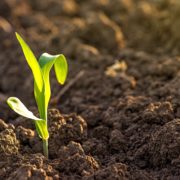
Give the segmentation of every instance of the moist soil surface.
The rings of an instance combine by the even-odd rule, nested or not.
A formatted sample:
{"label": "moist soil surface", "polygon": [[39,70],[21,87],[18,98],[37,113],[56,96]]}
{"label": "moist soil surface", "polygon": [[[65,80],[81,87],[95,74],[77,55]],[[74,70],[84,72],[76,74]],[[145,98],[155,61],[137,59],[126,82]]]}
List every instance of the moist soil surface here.
{"label": "moist soil surface", "polygon": [[[49,180],[54,179],[115,180],[129,180],[145,180],[164,179],[173,180],[180,179],[180,59],[178,55],[180,48],[180,35],[179,31],[180,5],[179,0],[161,0],[157,1],[149,0],[98,0],[60,0],[0,0],[0,7],[0,134],[0,179],[36,180],[43,179]],[[44,51],[53,54],[63,53],[67,58],[69,66],[69,72],[66,84],[62,87],[57,83],[53,71],[51,75],[52,97],[49,107],[48,118],[50,136],[49,143],[49,160],[42,155],[42,143],[35,130],[33,122],[17,115],[6,105],[6,99],[10,96],[15,96],[21,99],[34,113],[38,115],[37,108],[33,96],[33,77],[15,37],[14,31],[18,31],[32,48],[38,58]]]}

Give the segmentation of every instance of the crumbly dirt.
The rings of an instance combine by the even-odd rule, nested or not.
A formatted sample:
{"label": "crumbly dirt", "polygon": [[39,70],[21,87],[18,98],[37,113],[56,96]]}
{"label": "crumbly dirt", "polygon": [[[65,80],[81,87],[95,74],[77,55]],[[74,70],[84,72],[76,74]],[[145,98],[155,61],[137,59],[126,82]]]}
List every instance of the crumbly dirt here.
{"label": "crumbly dirt", "polygon": [[[180,60],[179,56],[180,44],[179,24],[180,10],[180,4],[178,0],[97,0],[42,0],[0,0],[0,7],[0,120],[0,179],[34,180],[35,179],[44,180],[59,179],[66,180],[71,179],[96,180],[129,180],[180,179]],[[38,58],[43,51],[53,54],[63,53],[67,58],[69,66],[69,72],[66,84],[62,87],[57,83],[53,71],[51,75],[52,97],[49,107],[48,118],[49,131],[50,135],[49,142],[49,160],[42,155],[42,143],[36,132],[32,121],[18,116],[7,106],[6,99],[10,96],[15,96],[21,99],[24,104],[38,116],[37,108],[33,96],[33,78],[14,35],[14,31],[19,32],[32,48]]]}

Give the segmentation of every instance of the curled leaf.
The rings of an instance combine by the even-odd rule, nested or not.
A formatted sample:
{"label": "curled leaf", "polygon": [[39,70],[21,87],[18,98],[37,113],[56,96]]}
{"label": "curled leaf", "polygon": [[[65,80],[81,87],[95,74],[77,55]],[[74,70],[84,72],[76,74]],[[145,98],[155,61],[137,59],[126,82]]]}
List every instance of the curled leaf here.
{"label": "curled leaf", "polygon": [[49,101],[51,94],[51,90],[50,86],[49,77],[50,71],[53,66],[54,65],[56,77],[58,82],[63,85],[67,77],[68,67],[66,59],[63,54],[55,55],[51,55],[47,53],[43,53],[40,57],[39,60],[39,64],[41,68],[43,76],[44,83],[45,101],[45,105],[47,109]]}

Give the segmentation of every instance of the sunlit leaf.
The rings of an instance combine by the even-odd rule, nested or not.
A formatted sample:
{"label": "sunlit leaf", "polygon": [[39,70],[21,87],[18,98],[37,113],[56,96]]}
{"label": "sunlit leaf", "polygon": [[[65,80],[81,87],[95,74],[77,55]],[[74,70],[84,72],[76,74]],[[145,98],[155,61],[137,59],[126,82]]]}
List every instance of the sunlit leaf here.
{"label": "sunlit leaf", "polygon": [[44,95],[43,93],[44,83],[42,74],[41,69],[37,60],[32,51],[25,41],[23,39],[17,32],[16,35],[16,36],[21,46],[25,57],[28,64],[32,71],[34,78],[34,93],[36,101],[38,105],[38,109],[40,114],[40,117],[44,119],[46,118],[45,115],[46,114],[44,106],[45,102],[44,101]]}
{"label": "sunlit leaf", "polygon": [[40,92],[41,90],[42,92],[43,86],[43,80],[42,76],[41,69],[36,58],[33,53],[29,47],[19,34],[16,31],[16,36],[22,48],[23,52],[28,64],[30,67],[32,71],[34,78],[34,80]]}
{"label": "sunlit leaf", "polygon": [[39,60],[40,68],[41,66],[44,81],[45,91],[45,105],[47,109],[49,101],[51,95],[51,91],[49,79],[49,74],[52,67],[54,64],[56,76],[58,81],[60,84],[64,84],[65,81],[67,76],[68,67],[67,62],[65,58],[62,54],[58,55],[51,55],[47,53],[43,53],[40,57]]}
{"label": "sunlit leaf", "polygon": [[8,104],[11,108],[12,109],[18,114],[27,118],[38,121],[43,121],[43,119],[38,118],[35,116],[34,115],[31,111],[29,111],[26,107],[18,98],[14,97],[9,97],[11,98],[8,98],[7,102]]}

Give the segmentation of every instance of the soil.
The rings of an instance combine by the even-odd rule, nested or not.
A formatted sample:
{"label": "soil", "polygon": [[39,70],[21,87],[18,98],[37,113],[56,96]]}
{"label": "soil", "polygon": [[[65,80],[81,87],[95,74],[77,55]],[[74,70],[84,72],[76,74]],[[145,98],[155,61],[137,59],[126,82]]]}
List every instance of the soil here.
{"label": "soil", "polygon": [[[180,1],[164,0],[155,1],[151,0],[85,0],[60,0],[0,0],[0,7],[0,120],[0,179],[13,179],[24,180],[45,179],[43,180],[60,179],[64,180],[77,179],[90,180],[94,179],[121,180],[148,180],[161,179],[173,180],[180,179],[180,60],[179,56],[180,44],[179,24],[180,10]],[[35,130],[33,122],[17,115],[6,105],[6,99],[10,96],[15,96],[21,99],[34,113],[38,114],[33,95],[33,80],[31,72],[27,65],[20,48],[15,38],[14,31],[18,31],[32,48],[38,58],[42,52],[48,52],[53,54],[62,53],[68,58],[69,72],[66,84],[62,87],[57,83],[53,73],[51,82],[52,88],[52,98],[48,114],[50,135],[49,144],[49,160],[42,155],[42,143]]]}

